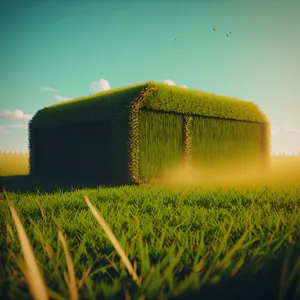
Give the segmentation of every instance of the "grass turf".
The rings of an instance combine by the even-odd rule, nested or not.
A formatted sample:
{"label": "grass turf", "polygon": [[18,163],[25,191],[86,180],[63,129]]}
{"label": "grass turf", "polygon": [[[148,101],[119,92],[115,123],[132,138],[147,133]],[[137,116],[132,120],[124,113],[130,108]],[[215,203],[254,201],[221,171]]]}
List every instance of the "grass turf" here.
{"label": "grass turf", "polygon": [[[97,299],[128,299],[128,293],[133,299],[137,299],[143,294],[148,299],[217,299],[221,298],[240,299],[298,299],[300,295],[300,223],[300,184],[295,180],[289,183],[240,189],[234,188],[204,187],[184,189],[180,188],[173,189],[156,185],[126,186],[115,188],[99,187],[95,189],[85,189],[90,200],[109,224],[129,259],[132,263],[136,262],[137,274],[142,276],[141,287],[135,284],[110,241],[95,219],[84,199],[82,190],[26,193],[10,191],[7,196],[13,204],[22,222],[47,285],[55,299],[67,299],[70,295],[67,283],[63,274],[67,267],[65,252],[58,237],[58,229],[63,232],[74,266],[80,298]],[[32,299],[22,269],[23,254],[9,208],[5,200],[0,200],[0,228],[1,234],[0,267],[0,299]],[[294,165],[299,157],[282,157],[274,160],[281,160],[283,165]],[[18,178],[20,184],[30,179],[26,176],[11,176],[12,180]],[[19,175],[29,159],[24,155],[23,167],[20,166]],[[5,184],[9,178],[2,178]],[[13,172],[18,173],[16,165]]]}

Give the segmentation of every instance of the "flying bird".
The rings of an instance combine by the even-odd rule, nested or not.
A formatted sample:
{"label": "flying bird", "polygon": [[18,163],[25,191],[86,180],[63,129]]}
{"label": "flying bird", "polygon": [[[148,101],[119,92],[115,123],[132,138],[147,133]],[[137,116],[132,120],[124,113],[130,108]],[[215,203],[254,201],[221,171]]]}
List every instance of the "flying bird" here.
{"label": "flying bird", "polygon": [[177,37],[173,39],[176,41],[179,39]]}
{"label": "flying bird", "polygon": [[226,34],[226,37],[230,36],[228,35],[230,34]]}
{"label": "flying bird", "polygon": [[216,31],[216,28],[213,28],[213,31]]}

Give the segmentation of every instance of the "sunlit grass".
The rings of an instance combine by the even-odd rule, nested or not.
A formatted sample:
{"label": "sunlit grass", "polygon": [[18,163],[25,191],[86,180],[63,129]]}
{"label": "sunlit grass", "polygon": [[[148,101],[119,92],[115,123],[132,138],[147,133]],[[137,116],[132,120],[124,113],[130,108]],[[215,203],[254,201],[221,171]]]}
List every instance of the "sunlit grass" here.
{"label": "sunlit grass", "polygon": [[[78,293],[78,298],[99,299],[138,299],[142,294],[151,299],[167,299],[183,295],[189,290],[199,290],[211,284],[217,284],[230,277],[239,277],[244,272],[257,272],[267,267],[268,258],[277,259],[282,251],[299,244],[300,195],[300,186],[293,184],[274,188],[264,187],[248,189],[230,189],[212,188],[170,189],[156,185],[143,185],[139,187],[102,188],[85,191],[85,199],[80,190],[66,193],[42,194],[30,194],[8,193],[22,220],[41,270],[56,299],[76,298]],[[279,284],[274,284],[276,299],[285,299],[287,291],[299,278],[300,257],[286,256]],[[14,236],[15,229],[9,215],[9,208],[4,202],[0,207],[0,213],[11,230],[6,241],[7,249],[13,249],[17,257],[22,253],[19,242]],[[0,271],[0,278],[7,277],[14,283],[15,261],[9,258],[6,267]],[[9,290],[10,295],[18,295],[19,285],[11,283]],[[60,234],[57,240],[58,227]],[[67,267],[68,274],[64,271]]]}
{"label": "sunlit grass", "polygon": [[73,262],[69,251],[67,245],[67,243],[64,237],[62,232],[59,229],[58,235],[59,239],[62,244],[64,252],[66,258],[68,273],[64,271],[64,277],[69,290],[71,300],[76,300],[80,297],[78,297],[78,292],[76,284],[76,280]]}
{"label": "sunlit grass", "polygon": [[[0,289],[4,291],[4,298],[19,299],[120,299],[171,299],[185,295],[190,291],[200,291],[198,299],[211,285],[218,290],[218,285],[231,278],[235,279],[234,291],[241,298],[246,293],[241,282],[246,282],[252,275],[256,278],[265,272],[265,285],[258,280],[247,293],[261,289],[255,296],[272,292],[271,299],[283,300],[288,299],[297,300],[300,296],[300,262],[299,251],[293,254],[292,249],[300,249],[300,212],[299,157],[273,157],[273,172],[271,178],[256,178],[257,182],[251,186],[233,184],[221,174],[209,185],[209,177],[206,173],[207,183],[190,187],[153,185],[127,186],[116,188],[101,188],[82,191],[28,194],[15,192],[3,193],[0,203],[0,226],[1,242],[7,247],[1,247],[0,256],[6,263],[0,270]],[[225,297],[229,295],[220,289],[218,297]],[[280,264],[276,272],[272,269],[274,264]],[[281,263],[278,259],[285,253]]]}
{"label": "sunlit grass", "polygon": [[120,256],[122,261],[126,267],[129,273],[132,277],[136,284],[139,286],[141,285],[141,278],[139,278],[137,274],[121,246],[120,245],[116,237],[111,230],[109,226],[98,211],[96,209],[89,200],[87,196],[85,194],[85,199],[91,211],[107,235],[112,244]]}
{"label": "sunlit grass", "polygon": [[45,300],[49,299],[47,292],[47,288],[45,285],[44,280],[41,274],[28,238],[21,221],[12,203],[8,201],[9,206],[13,220],[17,230],[26,266],[23,268],[23,272],[29,286],[30,291],[34,299],[39,300]]}

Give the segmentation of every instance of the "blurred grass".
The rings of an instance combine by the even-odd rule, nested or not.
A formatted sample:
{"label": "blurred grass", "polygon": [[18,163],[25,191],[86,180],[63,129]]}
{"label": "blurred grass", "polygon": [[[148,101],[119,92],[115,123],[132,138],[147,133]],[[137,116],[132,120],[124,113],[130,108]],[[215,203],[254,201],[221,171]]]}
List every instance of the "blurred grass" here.
{"label": "blurred grass", "polygon": [[[57,237],[58,227],[63,232],[73,263],[77,283],[91,269],[80,292],[79,298],[88,299],[124,299],[123,289],[127,289],[135,300],[143,293],[147,299],[173,299],[189,292],[201,296],[202,292],[210,296],[210,287],[222,285],[226,282],[251,282],[252,289],[245,285],[237,286],[234,293],[232,288],[224,295],[224,289],[220,289],[216,296],[228,296],[232,299],[249,299],[250,295],[256,299],[286,299],[287,292],[293,296],[287,299],[293,299],[299,284],[300,259],[299,255],[300,231],[300,184],[274,188],[230,189],[225,190],[216,188],[170,189],[156,185],[126,186],[118,188],[106,188],[90,189],[85,192],[93,204],[110,226],[131,263],[136,262],[137,274],[142,275],[143,281],[140,287],[136,286],[106,234],[102,231],[86,203],[81,191],[32,194],[8,193],[8,197],[13,204],[23,224],[46,282],[47,287],[67,299],[70,292],[62,271],[67,268],[66,258]],[[30,299],[30,294],[12,254],[8,255],[6,263],[0,271],[0,285],[5,297],[13,299]],[[3,201],[0,205],[0,214],[7,226],[2,234],[6,235],[6,249],[20,260],[22,255],[21,249],[8,207]]]}
{"label": "blurred grass", "polygon": [[[9,154],[0,152],[0,176],[26,175],[29,174],[29,153],[23,154],[11,153]],[[292,167],[296,165],[294,164],[300,165],[300,155],[296,155],[294,156],[272,156],[271,159],[272,164],[279,167],[283,166]]]}
{"label": "blurred grass", "polygon": [[1,153],[0,151],[0,176],[21,175],[25,175],[29,174],[29,153],[24,154],[12,153]]}

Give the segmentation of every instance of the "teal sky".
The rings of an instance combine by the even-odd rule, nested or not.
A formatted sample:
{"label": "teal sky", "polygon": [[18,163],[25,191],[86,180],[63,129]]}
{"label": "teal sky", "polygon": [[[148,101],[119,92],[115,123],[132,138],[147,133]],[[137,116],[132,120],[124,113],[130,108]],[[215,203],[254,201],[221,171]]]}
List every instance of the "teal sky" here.
{"label": "teal sky", "polygon": [[[27,120],[39,109],[56,102],[91,94],[105,87],[115,88],[148,81],[158,81],[171,80],[177,85],[185,85],[190,89],[196,89],[239,98],[257,103],[272,122],[272,152],[289,154],[300,152],[300,12],[300,0],[157,0],[117,0],[101,1],[55,0],[51,1],[37,0],[2,1],[0,15],[0,150],[28,151]],[[231,30],[232,34],[226,36]]]}

